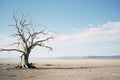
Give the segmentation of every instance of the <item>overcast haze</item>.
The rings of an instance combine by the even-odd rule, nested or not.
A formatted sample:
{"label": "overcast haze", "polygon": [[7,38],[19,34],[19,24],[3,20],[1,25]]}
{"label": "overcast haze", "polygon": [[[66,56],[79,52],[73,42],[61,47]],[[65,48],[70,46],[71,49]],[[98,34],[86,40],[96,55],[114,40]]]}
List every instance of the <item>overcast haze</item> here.
{"label": "overcast haze", "polygon": [[[120,55],[120,0],[0,0],[0,48],[8,48],[10,47],[5,45],[7,45],[11,42],[17,40],[10,37],[10,33],[11,35],[15,30],[8,26],[14,23],[13,18],[13,13],[18,14],[22,12],[28,15],[28,20],[31,19],[35,24],[39,24],[47,26],[49,30],[51,30],[59,33],[58,37],[54,40],[50,41],[49,45],[53,46],[53,51],[49,53],[46,49],[42,48],[38,49],[38,47],[36,47],[33,51],[31,55],[34,57],[49,57],[70,56],[83,56],[94,55],[98,56],[100,55],[104,56],[105,55]],[[20,54],[16,52],[6,53],[8,52],[1,52],[0,57],[12,57],[19,56]],[[13,55],[10,54],[14,53],[13,54]]]}

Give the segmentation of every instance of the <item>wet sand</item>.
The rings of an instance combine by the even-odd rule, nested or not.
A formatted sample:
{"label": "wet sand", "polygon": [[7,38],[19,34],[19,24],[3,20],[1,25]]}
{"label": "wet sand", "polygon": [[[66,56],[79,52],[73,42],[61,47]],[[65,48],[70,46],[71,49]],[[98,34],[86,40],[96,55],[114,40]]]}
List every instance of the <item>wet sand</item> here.
{"label": "wet sand", "polygon": [[120,60],[52,60],[54,61],[50,60],[52,61],[41,61],[33,62],[37,68],[38,69],[18,69],[14,68],[18,65],[18,62],[0,62],[0,80],[120,80]]}

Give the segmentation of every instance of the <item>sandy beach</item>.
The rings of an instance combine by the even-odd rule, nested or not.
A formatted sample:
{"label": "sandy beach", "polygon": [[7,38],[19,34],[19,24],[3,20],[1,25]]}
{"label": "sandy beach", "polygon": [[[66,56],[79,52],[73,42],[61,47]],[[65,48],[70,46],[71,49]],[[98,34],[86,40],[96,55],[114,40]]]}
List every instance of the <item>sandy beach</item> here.
{"label": "sandy beach", "polygon": [[33,62],[37,68],[38,69],[18,69],[14,68],[18,65],[19,62],[0,62],[0,80],[120,80],[120,60],[52,60],[50,61],[41,61]]}

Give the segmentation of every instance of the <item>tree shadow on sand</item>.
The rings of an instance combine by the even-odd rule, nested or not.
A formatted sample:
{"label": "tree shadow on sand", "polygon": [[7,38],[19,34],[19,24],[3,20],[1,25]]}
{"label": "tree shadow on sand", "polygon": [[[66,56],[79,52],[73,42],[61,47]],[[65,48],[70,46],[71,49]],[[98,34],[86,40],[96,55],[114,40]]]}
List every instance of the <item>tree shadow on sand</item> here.
{"label": "tree shadow on sand", "polygon": [[84,69],[97,68],[95,67],[84,67],[78,66],[80,67],[70,66],[63,66],[50,64],[45,64],[44,66],[36,68],[39,69],[69,69],[67,70],[72,69]]}
{"label": "tree shadow on sand", "polygon": [[[30,63],[29,66],[28,70],[29,69],[38,69],[36,70],[43,69],[64,69],[68,70],[73,69],[71,70],[76,69],[88,69],[93,68],[97,68],[99,67],[94,67],[80,66],[75,67],[77,66],[65,66],[59,65],[49,64],[45,64],[41,66],[37,66],[33,63]],[[6,70],[17,69],[25,69],[23,68],[18,68],[18,66],[16,67],[11,67],[5,66],[6,68],[5,67]],[[15,65],[14,64],[14,66],[15,66]]]}

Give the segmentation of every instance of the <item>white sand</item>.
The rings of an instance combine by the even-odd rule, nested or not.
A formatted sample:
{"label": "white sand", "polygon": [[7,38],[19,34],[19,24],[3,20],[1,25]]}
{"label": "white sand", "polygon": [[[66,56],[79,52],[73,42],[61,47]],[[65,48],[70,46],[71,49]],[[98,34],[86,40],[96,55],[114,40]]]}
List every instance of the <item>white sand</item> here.
{"label": "white sand", "polygon": [[13,67],[17,66],[17,63],[15,62],[0,62],[0,80],[120,80],[120,60],[56,60],[54,61],[43,61],[35,62],[35,63],[38,68],[38,69],[16,69]]}

